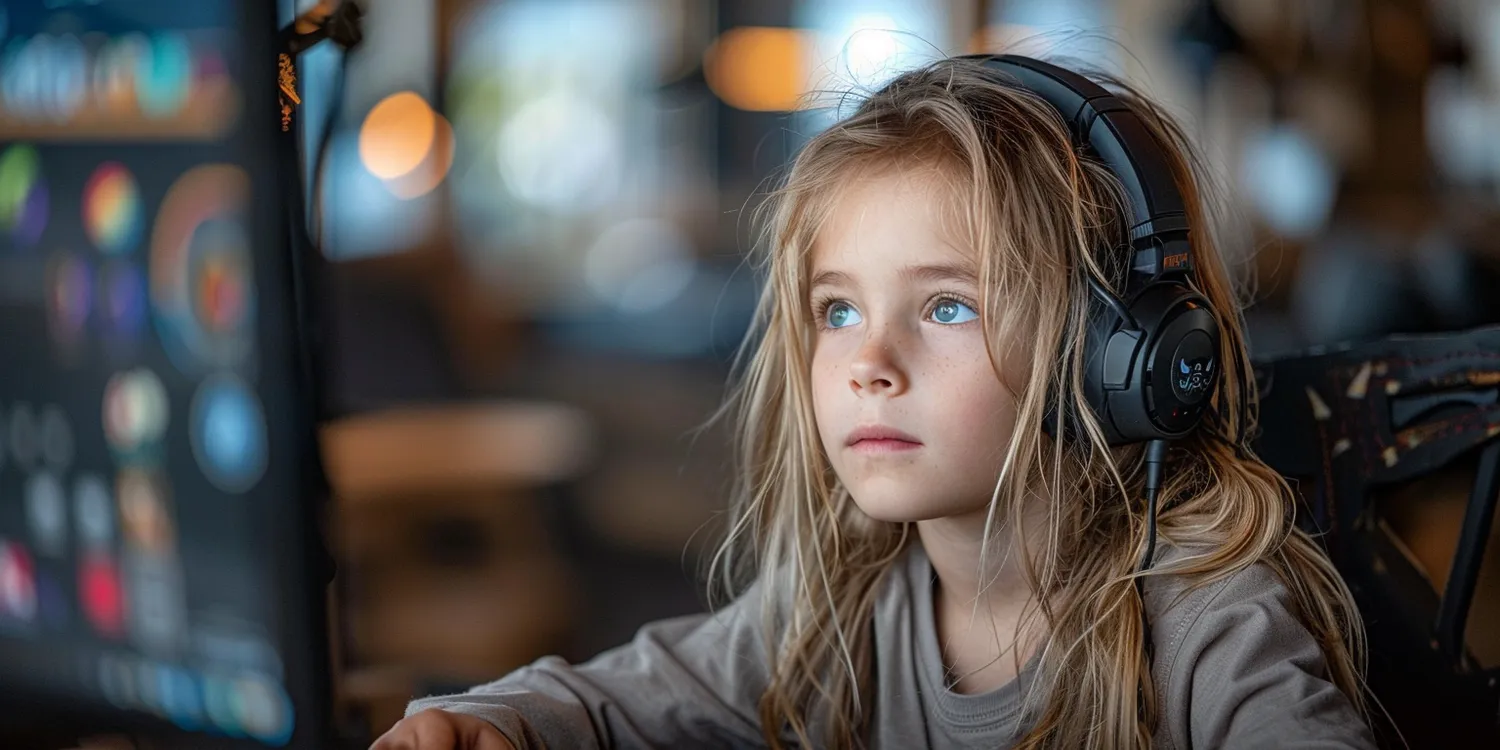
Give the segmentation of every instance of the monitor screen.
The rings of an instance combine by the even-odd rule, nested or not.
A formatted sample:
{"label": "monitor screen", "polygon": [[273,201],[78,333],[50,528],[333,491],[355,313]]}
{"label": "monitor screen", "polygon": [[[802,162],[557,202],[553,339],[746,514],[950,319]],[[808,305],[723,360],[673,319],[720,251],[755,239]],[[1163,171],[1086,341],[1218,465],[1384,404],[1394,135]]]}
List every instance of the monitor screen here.
{"label": "monitor screen", "polygon": [[324,679],[322,585],[310,539],[315,471],[312,412],[305,384],[284,205],[281,115],[277,108],[276,6],[262,0],[0,0],[0,727],[31,721],[31,730],[122,731],[221,738],[230,745],[315,747]]}

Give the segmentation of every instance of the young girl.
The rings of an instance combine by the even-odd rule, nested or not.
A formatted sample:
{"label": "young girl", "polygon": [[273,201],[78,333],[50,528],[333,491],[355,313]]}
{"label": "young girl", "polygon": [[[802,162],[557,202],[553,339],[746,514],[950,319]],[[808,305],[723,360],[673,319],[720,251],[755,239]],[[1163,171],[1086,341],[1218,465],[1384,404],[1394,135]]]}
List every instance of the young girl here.
{"label": "young girl", "polygon": [[[715,559],[717,579],[739,596],[716,613],[648,624],[633,642],[576,667],[549,657],[466,694],[417,700],[377,749],[668,747],[1067,748],[1374,747],[1364,720],[1362,625],[1348,591],[1312,541],[1294,526],[1290,487],[1245,447],[1255,400],[1237,307],[1183,135],[1157,108],[1116,81],[1108,83],[1165,157],[1191,226],[1191,284],[1218,316],[1220,375],[1204,423],[1166,451],[1109,440],[1084,395],[1083,341],[1097,315],[1090,284],[1123,292],[1132,217],[1119,178],[1074,142],[1057,109],[1012,79],[972,59],[957,58],[901,75],[803,148],[770,205],[764,297],[736,397],[741,465],[729,536]],[[1162,460],[1166,481],[1147,503],[1144,490]]]}

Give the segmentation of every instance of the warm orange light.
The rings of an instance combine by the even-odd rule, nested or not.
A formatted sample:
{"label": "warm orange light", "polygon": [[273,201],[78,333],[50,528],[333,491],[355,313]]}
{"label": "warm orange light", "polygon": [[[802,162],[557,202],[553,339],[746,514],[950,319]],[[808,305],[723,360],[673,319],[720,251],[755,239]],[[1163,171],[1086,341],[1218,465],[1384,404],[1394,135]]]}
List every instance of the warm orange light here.
{"label": "warm orange light", "polygon": [[393,195],[404,200],[414,199],[432,191],[445,179],[452,165],[454,154],[454,138],[451,124],[440,114],[435,114],[435,135],[431,146],[422,162],[411,171],[394,179],[386,180],[382,183]]}
{"label": "warm orange light", "polygon": [[359,151],[362,162],[371,173],[385,180],[395,179],[411,172],[421,165],[432,149],[437,128],[436,115],[426,101],[415,92],[405,91],[387,96],[369,112],[361,128],[359,138]]}
{"label": "warm orange light", "polygon": [[807,63],[810,41],[806,33],[798,29],[770,27],[738,27],[725,31],[705,52],[704,71],[709,86],[720,99],[738,109],[754,111],[789,111],[797,108],[800,99],[806,91],[809,78]]}

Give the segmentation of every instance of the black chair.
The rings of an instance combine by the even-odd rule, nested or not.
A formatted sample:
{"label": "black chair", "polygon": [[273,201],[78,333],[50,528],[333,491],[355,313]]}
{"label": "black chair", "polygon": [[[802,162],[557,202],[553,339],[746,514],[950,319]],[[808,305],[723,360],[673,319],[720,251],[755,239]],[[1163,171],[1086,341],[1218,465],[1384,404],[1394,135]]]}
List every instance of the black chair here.
{"label": "black chair", "polygon": [[[1302,498],[1297,523],[1319,537],[1353,592],[1366,621],[1370,647],[1369,683],[1380,704],[1372,710],[1382,746],[1419,748],[1500,747],[1500,660],[1495,659],[1500,623],[1488,618],[1500,596],[1500,542],[1490,543],[1500,477],[1500,326],[1455,333],[1391,337],[1368,343],[1325,347],[1256,363],[1262,401],[1255,452],[1296,485]],[[1440,512],[1449,508],[1450,522],[1426,524],[1425,544],[1414,549],[1412,519]],[[1438,488],[1446,481],[1454,491],[1445,496]],[[1486,562],[1485,546],[1497,548]]]}

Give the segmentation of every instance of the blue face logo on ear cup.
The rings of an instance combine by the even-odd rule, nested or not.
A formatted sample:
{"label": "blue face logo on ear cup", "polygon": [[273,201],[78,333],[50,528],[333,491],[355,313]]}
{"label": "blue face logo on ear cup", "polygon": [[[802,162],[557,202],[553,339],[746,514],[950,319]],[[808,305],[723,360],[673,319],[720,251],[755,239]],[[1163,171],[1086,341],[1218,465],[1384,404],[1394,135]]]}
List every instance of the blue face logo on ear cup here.
{"label": "blue face logo on ear cup", "polygon": [[1173,389],[1178,398],[1185,403],[1192,404],[1202,399],[1209,391],[1214,381],[1215,374],[1215,363],[1212,357],[1179,359],[1173,373],[1172,384]]}

